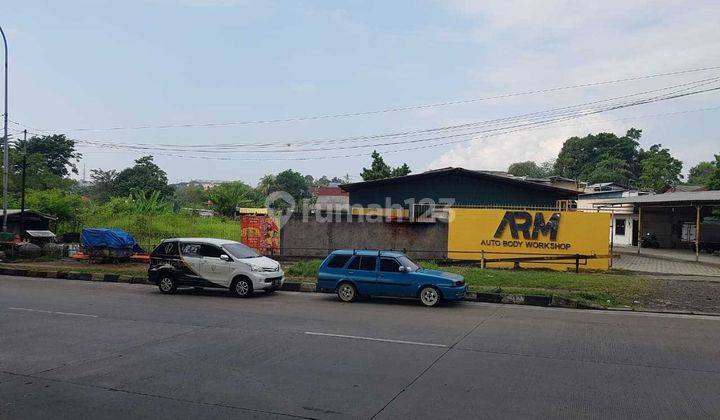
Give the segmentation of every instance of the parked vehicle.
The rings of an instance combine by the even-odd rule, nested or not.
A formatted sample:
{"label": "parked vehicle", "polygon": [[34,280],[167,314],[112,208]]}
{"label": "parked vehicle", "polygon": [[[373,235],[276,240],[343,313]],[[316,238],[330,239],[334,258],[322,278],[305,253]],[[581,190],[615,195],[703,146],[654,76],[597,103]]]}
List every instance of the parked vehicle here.
{"label": "parked vehicle", "polygon": [[641,246],[644,248],[659,248],[660,246],[659,241],[657,237],[654,233],[649,232],[644,235],[644,236],[641,241]]}
{"label": "parked vehicle", "polygon": [[165,240],[150,254],[149,280],[158,286],[162,293],[173,294],[179,287],[226,288],[239,297],[247,297],[260,290],[271,293],[279,289],[284,281],[284,274],[278,262],[260,255],[242,243],[228,240],[205,238],[174,238]]}
{"label": "parked vehicle", "polygon": [[134,253],[139,252],[144,252],[131,235],[123,230],[115,228],[86,228],[82,230],[81,239],[84,253],[88,255],[91,262],[95,262],[112,261],[116,262],[129,260]]}
{"label": "parked vehicle", "polygon": [[316,288],[318,292],[337,293],[339,299],[344,302],[352,302],[360,296],[374,296],[419,298],[424,306],[435,307],[443,300],[460,300],[465,296],[467,287],[462,276],[436,270],[423,269],[401,252],[368,250],[335,250],[325,259],[319,269]]}

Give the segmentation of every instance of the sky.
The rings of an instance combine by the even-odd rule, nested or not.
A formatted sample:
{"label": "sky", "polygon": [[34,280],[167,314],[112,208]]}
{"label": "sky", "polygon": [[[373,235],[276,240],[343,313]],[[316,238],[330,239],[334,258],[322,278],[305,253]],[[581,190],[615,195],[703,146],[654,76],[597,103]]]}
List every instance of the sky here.
{"label": "sky", "polygon": [[[480,122],[586,103],[718,77],[720,69],[477,101],[481,98],[694,69],[720,66],[720,1],[631,1],[402,1],[256,1],[252,0],[42,1],[3,2],[0,6],[0,24],[7,33],[10,52],[10,119],[37,133],[63,133],[76,140],[83,157],[79,169],[122,169],[144,154],[152,154],[173,183],[191,180],[240,180],[254,185],[262,175],[291,169],[315,176],[346,176],[355,182],[377,148],[391,166],[407,163],[415,173],[447,166],[503,171],[515,161],[553,159],[567,138],[601,132],[623,133],[630,127],[643,129],[642,148],[659,142],[688,168],[720,152],[720,90],[574,118],[538,127],[406,143],[414,137],[366,137]],[[302,118],[402,108],[414,109],[332,118]],[[418,108],[422,105],[459,101],[464,103]],[[270,148],[256,145],[277,142],[287,145]],[[316,140],[323,142],[303,147],[296,144]],[[24,128],[13,122],[11,135]],[[133,148],[117,149],[117,144],[133,144]],[[216,144],[235,145],[218,151]],[[162,144],[163,151],[146,149]],[[364,139],[324,142],[357,137]]]}

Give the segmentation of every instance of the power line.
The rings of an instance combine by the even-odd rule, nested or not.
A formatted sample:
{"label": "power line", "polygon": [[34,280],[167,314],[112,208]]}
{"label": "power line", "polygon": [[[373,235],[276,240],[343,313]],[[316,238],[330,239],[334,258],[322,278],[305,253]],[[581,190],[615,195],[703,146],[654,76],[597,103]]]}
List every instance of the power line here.
{"label": "power line", "polygon": [[[706,89],[688,92],[664,95],[653,98],[649,98],[629,103],[612,105],[583,114],[568,115],[511,127],[506,127],[501,131],[490,133],[480,136],[476,136],[477,133],[466,133],[426,139],[380,144],[366,147],[385,146],[403,144],[414,142],[431,142],[456,137],[463,137],[472,136],[468,139],[462,138],[457,140],[447,141],[401,149],[387,150],[383,153],[391,153],[404,151],[424,149],[466,142],[475,139],[495,136],[533,129],[561,121],[579,118],[584,116],[650,103],[662,101],[713,91],[720,90],[720,86]],[[283,161],[332,159],[365,156],[365,153],[357,154],[326,156],[309,156],[286,158],[235,158],[212,156],[193,156],[171,153],[165,153],[162,148],[158,155],[197,159],[248,161],[263,161],[270,160]],[[337,150],[343,148],[334,148],[330,150]]]}
{"label": "power line", "polygon": [[[200,149],[196,153],[224,153],[241,152],[245,153],[254,152],[247,147],[274,148],[262,152],[293,152],[306,151],[310,149],[286,149],[293,146],[319,145],[329,143],[364,142],[381,139],[415,136],[422,136],[449,131],[464,130],[470,130],[482,126],[494,126],[521,121],[530,121],[545,118],[552,115],[565,115],[580,109],[609,102],[670,90],[676,93],[707,85],[720,81],[720,77],[711,77],[690,82],[604,99],[592,101],[574,105],[555,108],[512,116],[457,125],[390,133],[330,139],[298,140],[285,140],[265,142],[206,144],[183,145],[163,143],[125,143],[119,142],[86,140],[75,138],[77,142],[94,143],[109,147],[132,147],[151,150],[191,151],[188,149]],[[230,150],[240,148],[243,150]]]}
{"label": "power line", "polygon": [[597,82],[592,82],[556,87],[509,93],[470,99],[400,107],[394,107],[376,110],[357,112],[329,114],[286,118],[208,123],[188,123],[168,124],[103,127],[94,128],[90,127],[43,129],[39,129],[27,126],[18,122],[11,121],[15,124],[37,131],[110,131],[156,129],[185,128],[212,127],[281,123],[349,117],[354,117],[396,112],[466,104],[484,101],[560,91],[581,88],[598,86],[663,77],[720,69],[720,65],[705,67],[631,77]]}
{"label": "power line", "polygon": [[[507,129],[507,125],[483,130],[432,138],[430,139],[408,140],[369,144],[353,144],[349,146],[339,146],[315,148],[283,149],[264,149],[256,150],[244,148],[239,150],[213,150],[211,147],[204,150],[191,150],[195,153],[229,153],[233,152],[252,153],[287,153],[317,151],[323,151],[347,149],[352,149],[410,143],[423,142],[439,138],[450,138],[468,135],[472,135]],[[157,145],[134,145],[110,143],[90,142],[79,140],[79,142],[94,143],[106,147],[123,147],[150,150],[159,150],[179,152],[186,152],[191,151],[185,147],[173,146],[169,147]],[[612,110],[628,104],[632,106],[643,103],[650,102],[670,96],[669,94],[638,100],[634,102],[625,102],[608,105]],[[581,116],[588,113],[595,113],[595,109],[591,109],[582,111],[578,114],[575,110],[576,106],[573,106],[571,110],[563,113],[551,114],[553,113],[544,113],[543,117],[551,116],[555,117],[572,116],[576,115]],[[511,128],[521,126],[530,125],[539,118],[534,118],[522,120],[509,118],[505,120],[512,122],[523,122],[521,124],[509,127]],[[674,91],[675,96],[688,88]],[[431,131],[437,133],[441,131]],[[700,84],[693,87],[701,86]]]}

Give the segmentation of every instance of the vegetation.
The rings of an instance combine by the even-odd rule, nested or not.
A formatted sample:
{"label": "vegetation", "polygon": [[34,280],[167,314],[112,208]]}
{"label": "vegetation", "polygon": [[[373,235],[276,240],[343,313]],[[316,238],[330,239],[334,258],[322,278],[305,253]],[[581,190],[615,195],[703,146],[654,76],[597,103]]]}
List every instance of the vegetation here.
{"label": "vegetation", "polygon": [[371,168],[363,168],[361,176],[364,181],[376,180],[407,175],[411,173],[409,166],[405,163],[398,167],[394,168],[391,167],[385,163],[382,157],[377,151],[373,151],[372,156]]}
{"label": "vegetation", "polygon": [[[572,137],[566,140],[551,168],[549,161],[539,165],[532,161],[518,162],[509,165],[508,172],[517,176],[539,177],[553,175],[558,175],[590,183],[614,182],[623,185],[650,191],[661,192],[682,182],[682,162],[672,156],[669,149],[663,148],[661,144],[654,144],[647,151],[639,147],[642,130],[631,128],[622,138],[612,133],[589,134],[584,137]],[[720,163],[703,162],[690,169],[688,183],[692,185],[701,185],[708,186],[712,189],[720,189]],[[712,182],[713,176],[718,177],[717,186]]]}
{"label": "vegetation", "polygon": [[525,161],[523,162],[517,162],[510,165],[507,172],[515,176],[523,176],[535,178],[542,178],[554,175],[553,164],[555,164],[551,161],[544,162],[539,165],[532,161]]}

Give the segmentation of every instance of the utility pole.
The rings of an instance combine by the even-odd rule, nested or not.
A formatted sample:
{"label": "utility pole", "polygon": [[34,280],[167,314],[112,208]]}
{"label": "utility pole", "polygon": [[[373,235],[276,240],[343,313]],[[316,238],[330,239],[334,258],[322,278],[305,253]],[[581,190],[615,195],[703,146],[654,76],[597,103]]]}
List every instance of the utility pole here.
{"label": "utility pole", "polygon": [[27,131],[26,128],[23,132],[23,152],[22,165],[21,188],[21,201],[20,224],[20,234],[21,238],[24,237],[25,227],[25,194],[26,178],[27,156]]}
{"label": "utility pole", "polygon": [[8,49],[6,36],[1,26],[0,29],[0,34],[2,35],[4,47],[4,99],[4,140],[3,163],[3,214],[2,231],[6,233],[7,229],[8,177],[9,156],[8,137]]}

